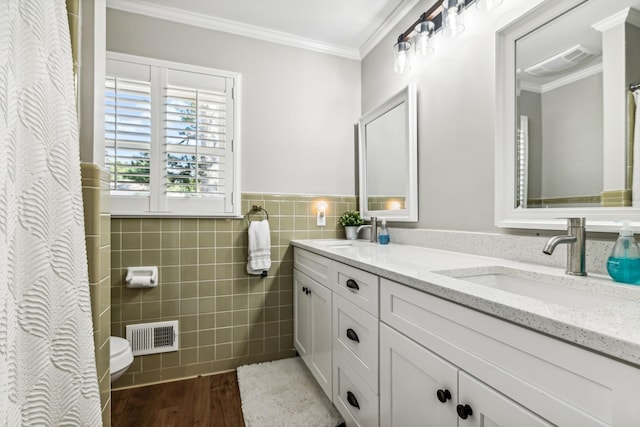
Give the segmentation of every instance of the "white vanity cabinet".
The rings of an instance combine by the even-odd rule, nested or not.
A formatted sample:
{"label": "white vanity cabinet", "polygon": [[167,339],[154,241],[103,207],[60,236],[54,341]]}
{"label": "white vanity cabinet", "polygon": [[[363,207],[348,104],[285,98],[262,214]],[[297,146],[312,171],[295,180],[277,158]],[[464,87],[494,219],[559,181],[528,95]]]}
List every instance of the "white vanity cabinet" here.
{"label": "white vanity cabinet", "polygon": [[[294,276],[295,294],[295,346],[312,373],[345,419],[347,426],[375,427],[436,426],[440,427],[499,426],[639,427],[640,420],[640,371],[638,367],[501,319],[365,271],[296,247]],[[550,331],[551,335],[562,336],[562,331]]]}
{"label": "white vanity cabinet", "polygon": [[330,265],[330,260],[307,251],[296,249],[294,256],[294,271],[293,275],[294,297],[294,345],[303,360],[320,385],[327,396],[331,399],[333,390],[332,381],[333,372],[332,355],[332,332],[331,328],[332,306],[332,291],[327,287]]}
{"label": "white vanity cabinet", "polygon": [[457,427],[456,406],[454,399],[457,395],[457,368],[391,328],[383,324],[380,327],[380,424],[391,427],[409,426],[416,425],[450,427]]}
{"label": "white vanity cabinet", "polygon": [[[444,407],[456,417],[457,405],[469,405],[473,414],[465,419],[458,417],[458,425],[539,426],[551,425],[568,426],[639,426],[640,408],[637,391],[640,386],[640,370],[628,365],[451,302],[385,279],[380,280],[380,320],[391,327],[381,326],[380,388],[381,423],[385,425],[424,425],[425,419],[417,409],[402,408],[402,399],[421,401],[408,390],[398,390],[399,385],[405,384],[424,396],[423,405],[435,407],[433,414],[444,417]],[[452,399],[441,406],[437,405],[437,389],[449,388]],[[398,410],[409,411],[397,424],[394,418]],[[457,380],[457,393],[451,391]],[[434,421],[434,425],[453,425]]]}
{"label": "white vanity cabinet", "polygon": [[380,330],[380,425],[392,427],[416,426],[453,427],[460,426],[547,427],[552,425],[431,352],[398,332],[382,324]]}

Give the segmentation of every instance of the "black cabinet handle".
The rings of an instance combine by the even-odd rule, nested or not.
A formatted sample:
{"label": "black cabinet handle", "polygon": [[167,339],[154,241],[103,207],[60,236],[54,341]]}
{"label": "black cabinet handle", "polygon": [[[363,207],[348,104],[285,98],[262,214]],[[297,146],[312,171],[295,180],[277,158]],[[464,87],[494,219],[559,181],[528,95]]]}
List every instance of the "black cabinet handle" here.
{"label": "black cabinet handle", "polygon": [[346,286],[351,289],[355,290],[359,290],[359,287],[356,281],[352,279],[348,279],[346,283]]}
{"label": "black cabinet handle", "polygon": [[346,332],[347,339],[348,338],[352,340],[352,341],[359,342],[359,338],[357,334],[353,329],[349,328],[348,328]]}
{"label": "black cabinet handle", "polygon": [[309,287],[306,292],[307,295],[311,294],[311,290]]}
{"label": "black cabinet handle", "polygon": [[360,409],[360,407],[357,399],[354,394],[350,391],[348,391],[347,394],[347,400],[350,405],[358,409]]}
{"label": "black cabinet handle", "polygon": [[457,413],[460,418],[462,419],[466,419],[473,414],[472,408],[467,404],[463,405],[462,404],[458,404],[456,408]]}
{"label": "black cabinet handle", "polygon": [[441,389],[437,390],[437,397],[440,402],[444,403],[452,397],[450,391],[446,389]]}
{"label": "black cabinet handle", "polygon": [[302,291],[306,294],[307,292],[307,288],[306,287],[302,287]]}

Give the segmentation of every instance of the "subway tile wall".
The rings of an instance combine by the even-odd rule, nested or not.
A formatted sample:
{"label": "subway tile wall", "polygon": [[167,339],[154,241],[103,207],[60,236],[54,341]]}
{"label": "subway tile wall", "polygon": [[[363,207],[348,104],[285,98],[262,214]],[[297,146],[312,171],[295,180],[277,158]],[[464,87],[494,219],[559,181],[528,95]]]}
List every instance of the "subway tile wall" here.
{"label": "subway tile wall", "polygon": [[111,251],[110,240],[110,229],[109,174],[94,164],[82,163],[81,169],[85,227],[85,237],[87,253],[89,286],[92,309],[92,317],[94,332],[94,344],[96,356],[96,364],[102,408],[103,425],[107,426],[111,424],[110,377],[109,363],[110,359],[110,351],[109,342],[111,317],[110,316],[110,291],[111,275],[110,256]]}
{"label": "subway tile wall", "polygon": [[[266,278],[248,275],[246,271],[248,219],[115,218],[111,220],[111,331],[114,336],[125,336],[125,325],[166,320],[179,320],[179,351],[137,357],[125,375],[114,385],[114,389],[225,371],[246,364],[293,356],[293,289],[292,285],[293,251],[289,244],[292,239],[344,238],[344,231],[337,223],[338,215],[347,210],[357,209],[356,197],[334,196],[329,197],[261,194],[242,194],[242,213],[248,213],[253,205],[263,206],[269,215],[272,265]],[[123,284],[127,266],[157,265],[159,269],[159,286],[151,289],[129,289]],[[316,227],[316,205],[326,203],[327,226]],[[251,213],[251,219],[259,220],[265,218],[264,213]]]}

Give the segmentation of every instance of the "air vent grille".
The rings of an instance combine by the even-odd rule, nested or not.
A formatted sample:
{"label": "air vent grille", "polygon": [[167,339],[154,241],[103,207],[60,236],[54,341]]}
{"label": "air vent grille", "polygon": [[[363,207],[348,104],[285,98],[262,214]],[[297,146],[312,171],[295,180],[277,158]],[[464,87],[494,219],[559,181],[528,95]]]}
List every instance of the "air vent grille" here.
{"label": "air vent grille", "polygon": [[178,321],[168,321],[166,322],[159,322],[130,325],[126,325],[126,337],[131,345],[134,356],[175,351],[179,350],[178,343]]}
{"label": "air vent grille", "polygon": [[559,73],[573,67],[591,58],[598,55],[581,45],[576,45],[558,54],[544,60],[524,70],[527,74],[540,77],[549,76]]}

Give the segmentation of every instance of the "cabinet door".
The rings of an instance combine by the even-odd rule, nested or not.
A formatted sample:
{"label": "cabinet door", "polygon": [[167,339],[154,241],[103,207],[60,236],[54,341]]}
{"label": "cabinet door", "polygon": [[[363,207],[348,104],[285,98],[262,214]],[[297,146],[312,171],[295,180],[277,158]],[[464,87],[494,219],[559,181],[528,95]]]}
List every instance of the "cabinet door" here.
{"label": "cabinet door", "polygon": [[458,394],[457,379],[457,368],[401,334],[381,323],[380,328],[380,425],[401,427],[424,426],[457,427],[456,398]]}
{"label": "cabinet door", "polygon": [[459,411],[463,416],[470,410],[471,414],[459,420],[459,427],[510,427],[514,426],[523,427],[549,427],[553,425],[524,408],[493,389],[464,372],[460,371],[459,376]]}
{"label": "cabinet door", "polygon": [[332,296],[331,291],[322,285],[310,279],[309,287],[310,291],[308,295],[310,302],[311,351],[311,356],[308,365],[317,380],[326,394],[331,400],[332,390]]}
{"label": "cabinet door", "polygon": [[311,348],[311,321],[310,312],[311,300],[306,292],[310,285],[311,279],[301,273],[297,270],[294,270],[293,278],[294,282],[294,346],[305,363],[309,365],[308,359]]}

